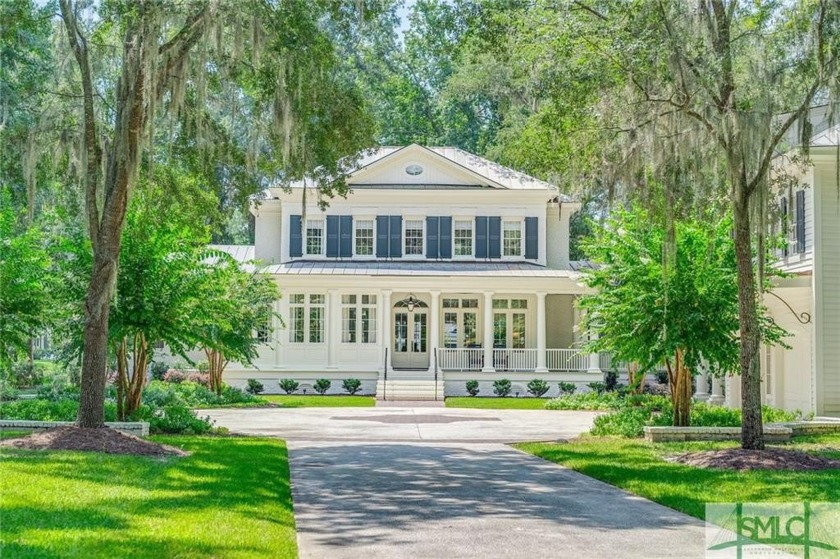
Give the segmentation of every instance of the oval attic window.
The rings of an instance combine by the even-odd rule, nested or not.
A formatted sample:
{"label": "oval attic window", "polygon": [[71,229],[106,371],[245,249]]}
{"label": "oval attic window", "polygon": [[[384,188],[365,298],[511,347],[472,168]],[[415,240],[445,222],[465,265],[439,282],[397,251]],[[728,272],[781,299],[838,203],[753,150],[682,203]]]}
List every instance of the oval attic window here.
{"label": "oval attic window", "polygon": [[414,165],[410,165],[405,168],[405,172],[410,175],[415,176],[420,175],[423,171],[423,167],[419,165],[413,164]]}

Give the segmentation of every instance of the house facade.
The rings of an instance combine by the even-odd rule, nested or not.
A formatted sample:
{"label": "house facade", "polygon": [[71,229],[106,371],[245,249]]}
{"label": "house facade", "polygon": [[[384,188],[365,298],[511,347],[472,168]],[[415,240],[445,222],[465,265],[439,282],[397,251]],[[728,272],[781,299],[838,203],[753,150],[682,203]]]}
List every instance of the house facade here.
{"label": "house facade", "polygon": [[550,381],[553,395],[560,380],[583,383],[601,380],[601,356],[579,352],[575,298],[584,293],[576,263],[569,261],[569,219],[580,203],[558,193],[556,187],[455,148],[413,146],[380,148],[360,162],[347,181],[351,191],[346,198],[334,198],[323,212],[311,195],[305,206],[302,186],[269,189],[267,197],[252,208],[255,224],[255,246],[221,246],[243,260],[258,258],[276,280],[282,295],[275,305],[279,319],[251,368],[232,363],[224,374],[228,383],[241,386],[250,378],[259,379],[271,393],[278,390],[278,379],[292,378],[308,389],[318,377],[332,379],[332,392],[341,392],[341,379],[359,378],[365,391],[387,399],[439,399],[446,395],[464,394],[466,380],[479,380],[481,395],[491,395],[494,379],[510,378],[514,391],[526,396],[525,384],[534,377]]}
{"label": "house facade", "polygon": [[[762,348],[763,398],[771,405],[823,416],[840,416],[840,189],[838,185],[838,146],[840,142],[840,126],[830,124],[825,113],[827,106],[813,110],[814,133],[812,138],[808,165],[786,165],[786,174],[794,176],[780,192],[777,201],[781,217],[777,232],[787,240],[778,251],[778,266],[789,276],[776,280],[774,288],[763,299],[774,320],[792,334],[785,340],[790,349],[779,346]],[[738,405],[740,394],[737,377],[727,384],[727,402],[732,405]]]}

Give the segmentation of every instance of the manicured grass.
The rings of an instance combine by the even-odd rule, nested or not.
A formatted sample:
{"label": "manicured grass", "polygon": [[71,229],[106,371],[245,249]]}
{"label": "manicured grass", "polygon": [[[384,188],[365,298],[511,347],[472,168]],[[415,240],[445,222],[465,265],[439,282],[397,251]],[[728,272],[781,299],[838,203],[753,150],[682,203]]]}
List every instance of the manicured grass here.
{"label": "manicured grass", "polygon": [[212,557],[219,558],[297,557],[297,553],[286,447],[281,440],[263,438],[153,437],[158,441],[184,448],[192,453],[189,457],[161,459],[93,453],[26,451],[3,448],[0,463],[0,483],[2,530],[0,534],[0,556],[20,558],[72,558],[117,557],[148,558],[175,557],[184,559]]}
{"label": "manicured grass", "polygon": [[546,398],[520,397],[507,397],[503,398],[495,397],[447,397],[444,404],[448,408],[466,408],[489,409],[545,409]]}
{"label": "manicured grass", "polygon": [[16,438],[25,436],[31,433],[33,431],[29,430],[20,429],[14,428],[16,429],[0,429],[0,440],[12,438]]}
{"label": "manicured grass", "polygon": [[[840,502],[840,470],[828,470],[813,472],[787,471],[763,471],[741,472],[696,468],[664,461],[665,456],[685,451],[715,449],[737,446],[737,443],[648,443],[638,439],[620,439],[593,437],[586,437],[567,443],[530,443],[515,445],[520,449],[545,459],[565,466],[703,520],[706,502],[750,502],[793,501]],[[794,443],[783,447],[817,453],[834,458],[840,458],[840,435],[824,435],[812,437],[800,437]]]}
{"label": "manicured grass", "polygon": [[326,396],[318,395],[261,395],[260,397],[273,403],[280,404],[284,407],[369,407],[375,406],[375,396],[342,396],[338,395],[334,396],[330,395]]}

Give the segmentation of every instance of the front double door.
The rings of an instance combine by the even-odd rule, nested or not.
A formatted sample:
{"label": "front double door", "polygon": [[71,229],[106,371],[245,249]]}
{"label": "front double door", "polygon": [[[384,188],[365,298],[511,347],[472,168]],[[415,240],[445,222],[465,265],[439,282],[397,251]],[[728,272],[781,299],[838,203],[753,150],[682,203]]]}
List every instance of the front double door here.
{"label": "front double door", "polygon": [[410,311],[405,308],[396,308],[393,315],[394,333],[394,341],[392,359],[392,368],[397,369],[428,369],[430,361],[428,342],[428,307],[416,307]]}

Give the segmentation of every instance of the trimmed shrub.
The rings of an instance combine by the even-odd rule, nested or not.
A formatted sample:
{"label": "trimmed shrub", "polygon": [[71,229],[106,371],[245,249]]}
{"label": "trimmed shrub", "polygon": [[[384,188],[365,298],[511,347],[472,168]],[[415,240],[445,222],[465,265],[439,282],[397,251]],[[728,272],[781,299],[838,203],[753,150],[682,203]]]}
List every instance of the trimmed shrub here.
{"label": "trimmed shrub", "polygon": [[470,380],[466,382],[466,390],[469,395],[475,397],[480,392],[479,387],[479,382],[476,380]]}
{"label": "trimmed shrub", "polygon": [[535,397],[538,398],[543,396],[549,389],[549,384],[541,379],[532,379],[527,385],[527,391]]}
{"label": "trimmed shrub", "polygon": [[606,392],[606,384],[602,382],[591,382],[586,385],[591,391],[596,393],[600,395]]}
{"label": "trimmed shrub", "polygon": [[179,384],[187,380],[187,374],[183,371],[179,369],[169,369],[163,376],[162,380],[170,383]]}
{"label": "trimmed shrub", "polygon": [[197,372],[189,372],[186,379],[189,382],[195,383],[201,385],[205,387],[209,387],[209,373]]}
{"label": "trimmed shrub", "polygon": [[545,409],[556,410],[588,410],[588,411],[617,409],[622,405],[622,401],[617,393],[611,393],[599,394],[596,392],[586,392],[582,393],[568,394],[546,401]]}
{"label": "trimmed shrub", "polygon": [[353,395],[360,391],[362,383],[359,379],[351,378],[347,378],[342,383],[342,387],[348,394]]}
{"label": "trimmed shrub", "polygon": [[318,379],[314,382],[313,388],[318,394],[323,395],[330,389],[331,385],[331,381],[329,379],[325,379]]}
{"label": "trimmed shrub", "polygon": [[264,391],[264,385],[259,381],[255,379],[247,379],[247,386],[246,391],[250,394],[255,395],[259,394]]}
{"label": "trimmed shrub", "polygon": [[665,385],[669,384],[669,379],[667,371],[662,370],[658,370],[654,375],[656,379],[657,383],[662,384],[660,385]]}
{"label": "trimmed shrub", "polygon": [[618,373],[613,370],[604,373],[604,390],[610,392],[618,390]]}
{"label": "trimmed shrub", "polygon": [[167,364],[161,362],[153,361],[150,366],[151,376],[152,380],[164,380],[164,376],[169,369]]}
{"label": "trimmed shrub", "polygon": [[505,397],[509,395],[512,389],[512,385],[510,380],[506,379],[500,379],[493,382],[493,388],[494,394],[499,397]]}
{"label": "trimmed shrub", "polygon": [[139,413],[137,419],[149,421],[150,427],[150,433],[178,434],[207,434],[212,428],[212,424],[209,417],[199,418],[192,410],[185,406],[179,405],[170,405],[153,411],[149,413],[145,410],[148,416],[143,418]]}
{"label": "trimmed shrub", "polygon": [[286,378],[279,380],[279,387],[287,394],[291,394],[298,390],[299,387],[299,383],[293,379]]}
{"label": "trimmed shrub", "polygon": [[559,390],[562,395],[571,395],[575,393],[577,387],[574,383],[568,382],[559,382],[558,385]]}

